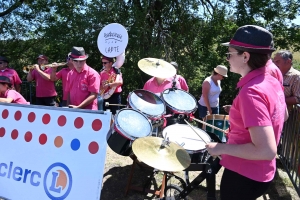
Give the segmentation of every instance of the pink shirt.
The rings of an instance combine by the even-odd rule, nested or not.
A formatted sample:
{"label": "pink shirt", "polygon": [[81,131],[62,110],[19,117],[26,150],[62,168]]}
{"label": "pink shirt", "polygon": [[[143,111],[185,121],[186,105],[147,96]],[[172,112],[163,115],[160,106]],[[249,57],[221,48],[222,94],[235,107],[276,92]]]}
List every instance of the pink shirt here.
{"label": "pink shirt", "polygon": [[[76,106],[80,104],[92,93],[99,93],[100,83],[100,77],[98,73],[93,69],[87,65],[85,64],[82,71],[80,72],[79,72],[75,69],[70,71],[67,76],[67,82],[65,91],[70,94],[70,104],[72,105],[76,105]],[[97,102],[96,98],[95,100],[85,107],[84,109],[98,110]]]}
{"label": "pink shirt", "polygon": [[13,99],[12,103],[23,104],[29,104],[29,102],[27,102],[21,94],[14,90],[7,90],[3,96],[2,93],[0,97],[3,98],[11,98]]}
{"label": "pink shirt", "polygon": [[3,70],[0,70],[0,76],[5,76],[9,78],[11,82],[12,85],[14,86],[22,83],[22,82],[17,73],[14,69],[7,68]]}
{"label": "pink shirt", "polygon": [[181,89],[187,91],[189,90],[188,86],[185,79],[180,75],[176,75],[176,78],[180,84]]}
{"label": "pink shirt", "polygon": [[[277,80],[268,73],[266,73],[266,69],[265,67],[257,69],[250,72],[238,82],[237,87],[240,88],[240,92],[234,100],[229,112],[230,120],[230,128],[228,136],[228,144],[245,144],[251,142],[250,132],[248,130],[249,127],[260,126],[272,126],[275,134],[276,144],[278,145],[284,121],[284,115],[286,107],[284,95],[281,85]],[[262,160],[249,160],[223,154],[220,163],[226,168],[236,172],[255,181],[264,182],[271,181],[274,177],[276,169],[276,162],[275,157],[272,161]]]}
{"label": "pink shirt", "polygon": [[268,73],[269,73],[278,80],[280,80],[278,81],[282,84],[280,85],[283,85],[283,76],[279,68],[275,65],[271,59],[270,58],[266,64],[266,68]]}
{"label": "pink shirt", "polygon": [[67,75],[70,71],[70,68],[65,68],[61,69],[58,73],[57,71],[56,76],[57,78],[62,80],[63,94],[63,100],[67,100],[68,96],[67,97],[67,92],[65,90],[67,82]]}
{"label": "pink shirt", "polygon": [[[31,73],[33,80],[37,81],[36,82],[36,97],[52,97],[57,95],[55,88],[55,83],[52,81],[44,79],[37,71],[37,70],[34,69]],[[52,70],[51,68],[46,68],[43,72],[50,75]]]}
{"label": "pink shirt", "polygon": [[[108,80],[110,76],[116,76],[117,79],[118,77],[118,80],[122,80],[122,78],[121,74],[116,74],[114,68],[113,70],[113,66],[109,71],[110,72],[107,72],[104,70],[100,72],[101,83],[102,85]],[[118,93],[122,92],[122,88],[121,86],[123,85],[120,85],[115,89],[114,93]]]}
{"label": "pink shirt", "polygon": [[[165,90],[171,88],[172,88],[173,78],[173,77],[168,78],[163,81],[161,85],[158,85],[158,83],[155,77],[153,77],[147,81],[144,85],[143,89],[155,93],[161,93]],[[176,81],[176,87],[179,89],[181,89],[181,87],[178,81]]]}

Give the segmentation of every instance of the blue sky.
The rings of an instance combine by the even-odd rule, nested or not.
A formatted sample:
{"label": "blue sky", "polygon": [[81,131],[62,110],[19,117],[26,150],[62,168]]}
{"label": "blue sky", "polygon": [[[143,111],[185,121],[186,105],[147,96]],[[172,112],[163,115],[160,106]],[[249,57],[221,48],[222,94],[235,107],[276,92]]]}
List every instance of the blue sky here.
{"label": "blue sky", "polygon": [[298,25],[300,25],[300,16],[299,16],[294,20],[292,22]]}

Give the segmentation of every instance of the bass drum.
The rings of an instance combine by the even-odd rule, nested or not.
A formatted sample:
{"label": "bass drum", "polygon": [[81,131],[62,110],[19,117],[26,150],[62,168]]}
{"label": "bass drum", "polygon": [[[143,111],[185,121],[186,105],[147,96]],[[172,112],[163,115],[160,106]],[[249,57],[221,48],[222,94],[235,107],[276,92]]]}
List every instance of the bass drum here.
{"label": "bass drum", "polygon": [[133,152],[131,147],[134,140],[138,138],[143,137],[150,136],[152,132],[152,126],[150,122],[145,115],[138,111],[128,108],[126,108],[121,110],[115,115],[114,124],[113,130],[108,133],[107,138],[107,142],[110,148],[116,153],[123,156],[128,156]]}

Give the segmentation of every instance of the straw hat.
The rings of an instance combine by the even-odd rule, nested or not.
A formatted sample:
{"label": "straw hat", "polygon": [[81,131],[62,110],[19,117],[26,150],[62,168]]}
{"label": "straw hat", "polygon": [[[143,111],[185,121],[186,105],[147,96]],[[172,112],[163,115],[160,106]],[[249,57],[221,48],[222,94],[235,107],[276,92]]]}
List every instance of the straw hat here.
{"label": "straw hat", "polygon": [[219,74],[225,77],[229,77],[227,75],[228,70],[226,66],[220,65],[218,65],[215,69],[214,67],[214,71]]}

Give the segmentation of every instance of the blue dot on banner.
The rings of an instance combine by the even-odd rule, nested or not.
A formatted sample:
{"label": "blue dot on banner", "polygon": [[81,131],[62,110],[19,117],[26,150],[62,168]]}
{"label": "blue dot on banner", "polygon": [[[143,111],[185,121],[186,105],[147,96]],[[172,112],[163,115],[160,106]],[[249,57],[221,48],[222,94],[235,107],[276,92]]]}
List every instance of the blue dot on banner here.
{"label": "blue dot on banner", "polygon": [[80,147],[80,141],[77,139],[73,139],[71,143],[71,146],[72,150],[77,151]]}

